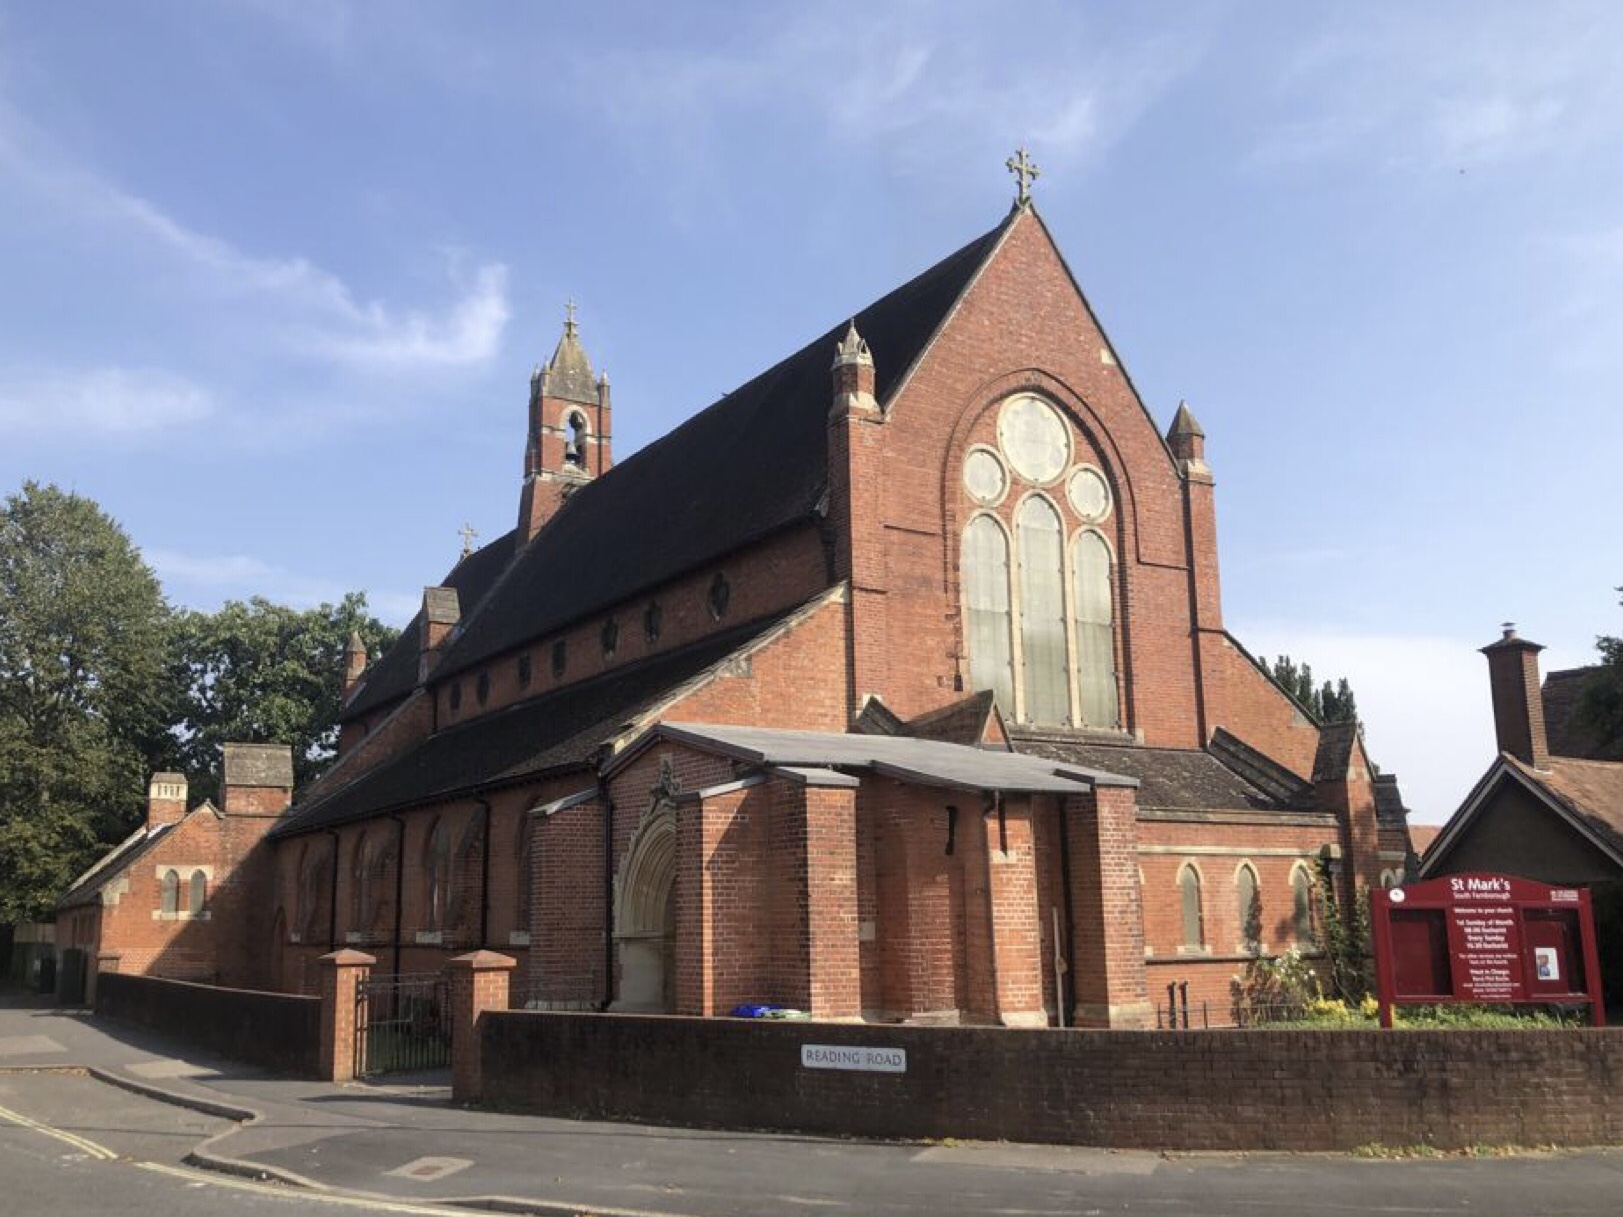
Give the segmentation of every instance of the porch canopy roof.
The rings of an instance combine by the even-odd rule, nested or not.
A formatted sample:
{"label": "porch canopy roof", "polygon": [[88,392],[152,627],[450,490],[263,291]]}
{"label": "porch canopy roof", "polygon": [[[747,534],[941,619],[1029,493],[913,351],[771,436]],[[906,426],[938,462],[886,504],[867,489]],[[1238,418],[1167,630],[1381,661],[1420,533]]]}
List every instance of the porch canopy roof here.
{"label": "porch canopy roof", "polygon": [[913,737],[837,733],[712,724],[662,723],[651,730],[650,735],[730,757],[772,771],[830,770],[843,773],[869,773],[932,787],[991,792],[1036,793],[1065,795],[1087,793],[1098,787],[1138,787],[1138,779],[1034,756]]}

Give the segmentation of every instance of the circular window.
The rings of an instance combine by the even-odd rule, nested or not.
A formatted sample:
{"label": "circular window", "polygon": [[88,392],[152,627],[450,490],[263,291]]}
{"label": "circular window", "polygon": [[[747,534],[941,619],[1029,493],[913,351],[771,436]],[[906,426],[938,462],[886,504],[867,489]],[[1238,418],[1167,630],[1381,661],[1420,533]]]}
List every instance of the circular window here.
{"label": "circular window", "polygon": [[1059,415],[1050,405],[1031,395],[1013,398],[1004,407],[998,419],[998,435],[1001,448],[1013,469],[1022,478],[1038,484],[1048,484],[1058,478],[1070,461],[1070,437],[1067,427]]}
{"label": "circular window", "polygon": [[977,502],[984,505],[992,505],[1001,500],[1007,488],[1007,476],[1002,463],[995,454],[986,449],[975,449],[968,454],[964,466],[963,478],[966,491]]}
{"label": "circular window", "polygon": [[1090,467],[1082,467],[1072,474],[1067,489],[1070,503],[1085,522],[1099,522],[1109,515],[1111,508],[1111,497],[1108,485],[1099,471]]}

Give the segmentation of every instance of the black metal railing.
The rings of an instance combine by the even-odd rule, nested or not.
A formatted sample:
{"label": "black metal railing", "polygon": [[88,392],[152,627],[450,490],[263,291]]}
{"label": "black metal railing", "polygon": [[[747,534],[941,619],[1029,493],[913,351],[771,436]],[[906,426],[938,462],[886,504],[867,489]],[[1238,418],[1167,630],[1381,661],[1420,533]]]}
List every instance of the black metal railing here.
{"label": "black metal railing", "polygon": [[355,1075],[361,1077],[393,1072],[417,1071],[447,1067],[451,1059],[451,1017],[447,982],[439,973],[372,976],[357,988],[355,1019]]}

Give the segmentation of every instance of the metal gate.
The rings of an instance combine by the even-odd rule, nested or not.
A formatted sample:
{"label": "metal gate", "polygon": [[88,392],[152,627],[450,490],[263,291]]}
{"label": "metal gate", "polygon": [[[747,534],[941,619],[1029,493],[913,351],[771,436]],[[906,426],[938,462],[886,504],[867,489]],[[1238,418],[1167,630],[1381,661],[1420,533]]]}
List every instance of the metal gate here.
{"label": "metal gate", "polygon": [[355,1025],[355,1076],[361,1077],[390,1072],[415,1071],[448,1067],[451,1059],[451,1025],[447,982],[440,974],[425,974],[372,976],[357,987]]}

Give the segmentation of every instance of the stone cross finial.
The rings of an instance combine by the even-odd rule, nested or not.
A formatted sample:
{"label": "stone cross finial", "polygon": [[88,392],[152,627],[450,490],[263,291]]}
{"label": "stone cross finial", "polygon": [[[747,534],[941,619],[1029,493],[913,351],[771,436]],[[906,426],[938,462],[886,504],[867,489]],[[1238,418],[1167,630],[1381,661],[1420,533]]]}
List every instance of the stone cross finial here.
{"label": "stone cross finial", "polygon": [[1030,200],[1030,186],[1040,174],[1038,166],[1030,160],[1026,149],[1019,147],[1015,156],[1010,157],[1005,164],[1007,168],[1018,180],[1017,205],[1027,204]]}
{"label": "stone cross finial", "polygon": [[465,523],[458,533],[462,540],[461,557],[466,558],[474,552],[474,541],[479,537],[477,531],[472,528],[471,524]]}
{"label": "stone cross finial", "polygon": [[566,333],[573,335],[576,331],[577,326],[576,319],[576,304],[571,297],[566,303]]}

